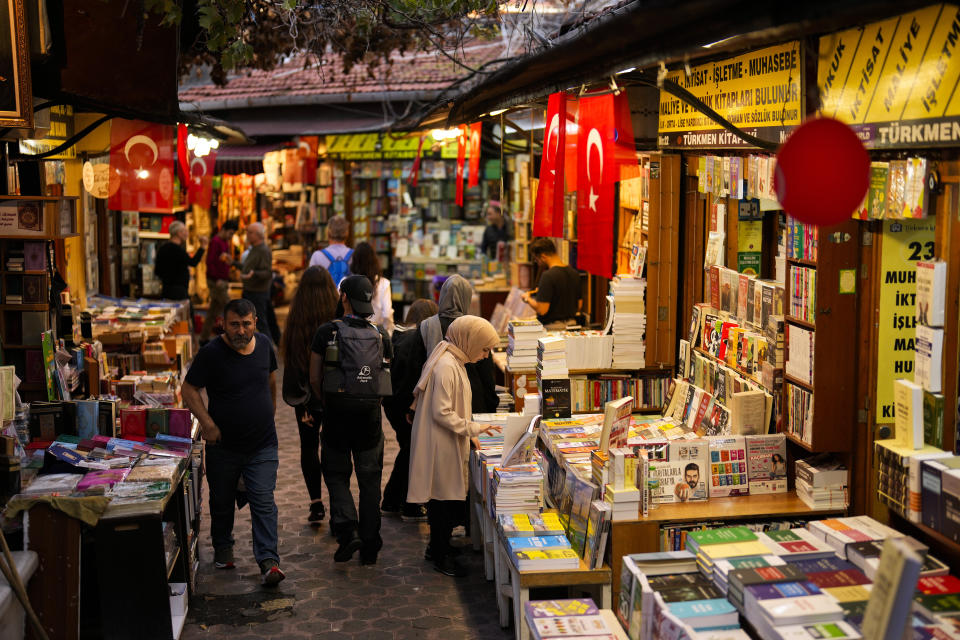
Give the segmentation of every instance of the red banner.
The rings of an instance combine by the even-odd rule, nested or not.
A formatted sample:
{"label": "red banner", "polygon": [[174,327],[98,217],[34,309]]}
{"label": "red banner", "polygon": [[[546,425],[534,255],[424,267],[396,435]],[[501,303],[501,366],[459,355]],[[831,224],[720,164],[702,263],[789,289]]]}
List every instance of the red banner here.
{"label": "red banner", "polygon": [[579,147],[577,188],[578,210],[577,224],[578,230],[578,268],[603,277],[612,278],[614,238],[614,210],[615,182],[619,178],[614,153],[615,115],[614,95],[608,94],[602,96],[581,98],[579,106]]}
{"label": "red banner", "polygon": [[564,176],[567,132],[566,119],[566,96],[564,92],[557,92],[549,96],[541,167],[534,212],[533,232],[535,236],[563,237],[564,207]]}
{"label": "red banner", "polygon": [[578,124],[579,106],[578,98],[568,96],[565,102],[565,106],[567,121],[566,137],[564,149],[564,163],[565,187],[567,192],[576,191],[578,174],[577,170],[578,150],[577,143],[579,128]]}
{"label": "red banner", "polygon": [[412,187],[416,187],[418,183],[422,153],[424,142],[427,134],[422,134],[419,140],[417,152],[411,170],[408,180],[408,182]]}
{"label": "red banner", "polygon": [[177,124],[177,157],[181,183],[187,183],[190,174],[189,167],[188,138],[189,133],[187,125],[183,123]]}
{"label": "red banner", "polygon": [[316,183],[316,179],[318,160],[319,136],[300,136],[298,139],[298,151],[301,162],[302,183],[311,185]]}
{"label": "red banner", "polygon": [[213,179],[217,151],[211,150],[208,154],[202,157],[195,156],[191,150],[190,154],[189,171],[189,181],[187,187],[187,201],[189,205],[198,205],[204,208],[209,208],[211,204]]}
{"label": "red banner", "polygon": [[455,181],[456,183],[455,201],[458,206],[463,206],[464,187],[463,183],[467,136],[467,129],[466,125],[459,125],[460,134],[457,139],[458,149]]}
{"label": "red banner", "polygon": [[115,118],[111,125],[110,166],[110,194],[107,208],[119,210],[171,209],[173,202],[174,157],[174,127]]}
{"label": "red banner", "polygon": [[481,152],[481,143],[482,123],[477,122],[470,125],[469,129],[470,159],[469,169],[468,188],[472,188],[479,185],[480,158]]}

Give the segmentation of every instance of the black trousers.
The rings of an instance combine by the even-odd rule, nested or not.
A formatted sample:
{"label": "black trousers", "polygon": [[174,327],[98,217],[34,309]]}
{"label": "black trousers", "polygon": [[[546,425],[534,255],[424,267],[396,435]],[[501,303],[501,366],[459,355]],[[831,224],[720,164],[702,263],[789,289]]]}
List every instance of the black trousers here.
{"label": "black trousers", "polygon": [[409,466],[412,425],[408,423],[403,415],[393,415],[387,413],[388,419],[395,432],[399,448],[390,477],[383,491],[383,504],[400,509],[399,508],[406,504],[406,500],[409,478]]}
{"label": "black trousers", "polygon": [[305,424],[303,420],[308,411],[303,407],[297,406],[295,410],[298,426],[300,441],[300,462],[302,473],[311,501],[322,499],[322,470],[319,452],[322,413],[311,412],[313,419],[313,424]]}
{"label": "black trousers", "polygon": [[466,500],[430,500],[427,505],[428,521],[430,532],[429,550],[433,559],[438,562],[450,552],[450,541],[452,532],[455,527],[461,524],[466,512]]}
{"label": "black trousers", "polygon": [[272,314],[272,306],[270,303],[269,292],[252,291],[244,290],[241,296],[253,304],[255,308],[257,316],[257,331],[273,337],[268,322],[268,308]]}
{"label": "black trousers", "polygon": [[[330,508],[330,522],[333,533],[342,541],[347,540],[356,530],[368,549],[380,550],[382,543],[380,535],[381,518],[380,505],[384,442],[381,434],[378,444],[372,448],[364,450],[337,447],[327,438],[322,438],[321,465],[329,496]],[[355,505],[349,486],[355,465],[359,491],[359,505]]]}

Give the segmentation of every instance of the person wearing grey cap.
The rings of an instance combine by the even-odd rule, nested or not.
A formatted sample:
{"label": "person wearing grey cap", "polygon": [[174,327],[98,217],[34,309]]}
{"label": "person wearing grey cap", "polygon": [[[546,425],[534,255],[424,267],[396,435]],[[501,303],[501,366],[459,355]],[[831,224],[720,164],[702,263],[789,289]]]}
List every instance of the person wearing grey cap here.
{"label": "person wearing grey cap", "polygon": [[[391,342],[383,328],[372,324],[368,319],[373,313],[373,286],[366,276],[352,275],[341,280],[337,319],[321,326],[314,337],[310,362],[310,383],[316,397],[321,398],[324,411],[324,423],[321,435],[321,466],[329,497],[331,532],[338,538],[339,546],[333,557],[336,562],[348,562],[358,550],[362,564],[375,564],[382,544],[380,506],[384,443],[381,416],[381,398],[391,395],[390,364],[393,355]],[[355,465],[360,504],[355,504],[349,487]]]}

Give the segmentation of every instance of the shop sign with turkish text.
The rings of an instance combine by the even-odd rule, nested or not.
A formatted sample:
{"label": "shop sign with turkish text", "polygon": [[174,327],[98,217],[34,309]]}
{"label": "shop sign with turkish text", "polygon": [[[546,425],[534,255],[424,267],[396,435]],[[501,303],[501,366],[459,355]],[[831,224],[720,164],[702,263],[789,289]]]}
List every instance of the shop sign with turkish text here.
{"label": "shop sign with turkish text", "polygon": [[821,99],[821,114],[849,123],[869,149],[950,146],[960,145],[960,60],[960,6],[949,4],[938,4],[860,27],[821,37],[819,45],[818,81]]}
{"label": "shop sign with turkish text", "polygon": [[[801,120],[802,92],[802,56],[799,42],[794,41],[690,68],[689,75],[682,69],[668,72],[666,76],[697,97],[721,116],[747,133],[779,144]],[[658,137],[660,148],[747,148],[751,146],[707,116],[668,92],[660,90]]]}

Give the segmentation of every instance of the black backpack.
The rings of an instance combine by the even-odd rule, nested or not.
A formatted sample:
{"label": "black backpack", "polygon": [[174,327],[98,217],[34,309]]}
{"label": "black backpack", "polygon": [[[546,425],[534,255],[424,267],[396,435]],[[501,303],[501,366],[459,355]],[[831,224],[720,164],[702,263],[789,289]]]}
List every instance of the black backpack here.
{"label": "black backpack", "polygon": [[379,327],[369,323],[359,328],[341,320],[334,320],[335,329],[333,338],[326,348],[322,389],[325,394],[344,395],[366,398],[377,398],[392,395],[389,363],[384,356],[384,337]]}

